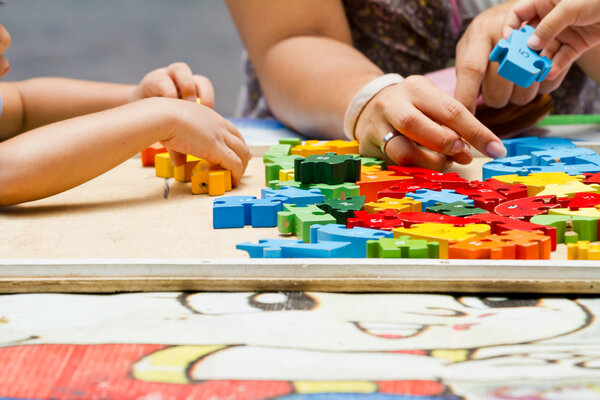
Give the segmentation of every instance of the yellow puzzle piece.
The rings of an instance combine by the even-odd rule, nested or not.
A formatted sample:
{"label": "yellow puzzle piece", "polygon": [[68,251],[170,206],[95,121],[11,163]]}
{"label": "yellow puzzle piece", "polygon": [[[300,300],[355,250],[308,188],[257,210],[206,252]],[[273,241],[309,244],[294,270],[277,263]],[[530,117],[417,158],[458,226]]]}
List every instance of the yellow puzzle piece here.
{"label": "yellow puzzle piece", "polygon": [[560,184],[549,184],[545,186],[543,190],[535,195],[538,196],[553,195],[559,197],[564,197],[573,198],[576,193],[600,193],[600,185],[596,184],[592,184],[588,185],[580,181],[572,181],[564,183]]}
{"label": "yellow puzzle piece", "polygon": [[499,176],[495,176],[494,179],[510,184],[523,184],[527,186],[528,193],[528,197],[532,197],[538,195],[538,193],[544,190],[545,186],[555,184],[564,184],[569,182],[578,181],[582,182],[585,178],[583,175],[572,176],[562,172],[547,172],[545,173],[532,173],[527,176],[509,175]]}
{"label": "yellow puzzle piece", "polygon": [[333,152],[337,154],[359,154],[358,141],[351,141],[335,140],[327,142],[321,142],[317,140],[307,140],[304,144],[295,146],[291,150],[291,155],[298,155],[303,157],[307,157],[311,155],[323,155],[329,152]]}
{"label": "yellow puzzle piece", "polygon": [[370,213],[375,213],[385,209],[392,209],[398,213],[403,212],[422,212],[422,203],[411,198],[405,197],[400,199],[394,198],[385,197],[377,200],[377,201],[366,203],[363,208]]}
{"label": "yellow puzzle piece", "polygon": [[568,208],[561,208],[549,209],[548,212],[549,215],[560,215],[577,216],[596,217],[600,217],[600,209],[593,207],[588,208],[580,208],[577,210],[572,210]]}
{"label": "yellow puzzle piece", "polygon": [[291,169],[283,169],[279,170],[279,181],[283,182],[286,181],[293,181],[294,179],[294,170],[293,168]]}
{"label": "yellow puzzle piece", "polygon": [[160,153],[155,155],[155,173],[157,177],[170,178],[174,176],[174,168],[171,162],[169,153]]}
{"label": "yellow puzzle piece", "polygon": [[439,244],[439,252],[440,258],[447,259],[448,255],[449,245],[464,240],[490,235],[490,226],[486,224],[472,224],[460,227],[449,224],[437,223],[424,223],[422,224],[415,224],[408,228],[399,227],[393,229],[394,237],[397,238],[401,236],[410,236],[416,239],[423,239],[431,241],[437,241]]}
{"label": "yellow puzzle piece", "polygon": [[569,260],[600,260],[600,245],[597,244],[593,245],[588,241],[579,241],[575,243],[571,243],[567,244],[567,256]]}
{"label": "yellow puzzle piece", "polygon": [[227,191],[231,191],[231,171],[218,168],[209,164],[206,160],[200,159],[197,163],[192,172],[192,194],[200,194],[207,193],[212,196],[218,195],[222,195]]}
{"label": "yellow puzzle piece", "polygon": [[187,155],[186,162],[182,165],[174,167],[174,173],[173,175],[175,180],[182,182],[191,182],[192,172],[194,167],[201,159],[197,157],[191,155]]}
{"label": "yellow puzzle piece", "polygon": [[361,165],[361,175],[363,174],[367,174],[377,172],[382,170],[381,167],[381,165],[373,165],[369,166]]}

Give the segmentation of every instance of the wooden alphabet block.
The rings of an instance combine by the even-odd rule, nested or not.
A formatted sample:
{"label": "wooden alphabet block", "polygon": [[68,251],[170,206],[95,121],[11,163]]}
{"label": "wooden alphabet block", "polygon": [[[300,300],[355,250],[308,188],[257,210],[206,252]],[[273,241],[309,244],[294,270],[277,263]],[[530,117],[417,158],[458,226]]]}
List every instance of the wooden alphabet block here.
{"label": "wooden alphabet block", "polygon": [[169,153],[160,153],[155,155],[155,173],[157,177],[165,178],[170,178],[174,176],[174,168],[171,162],[170,158]]}

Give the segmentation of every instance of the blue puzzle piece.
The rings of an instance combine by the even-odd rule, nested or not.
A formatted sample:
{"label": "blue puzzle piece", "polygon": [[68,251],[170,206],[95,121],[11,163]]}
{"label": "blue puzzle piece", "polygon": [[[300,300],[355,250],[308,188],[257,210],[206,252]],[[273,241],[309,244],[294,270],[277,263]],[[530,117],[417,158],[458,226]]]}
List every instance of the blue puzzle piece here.
{"label": "blue puzzle piece", "polygon": [[280,189],[273,189],[265,188],[261,190],[262,199],[274,196],[279,196],[287,199],[283,203],[294,204],[300,207],[323,202],[325,198],[319,189],[312,189],[306,190],[285,186]]}
{"label": "blue puzzle piece", "polygon": [[351,243],[347,242],[341,242],[325,241],[318,243],[305,243],[301,240],[287,239],[260,239],[257,244],[246,242],[238,244],[236,248],[240,250],[247,251],[251,258],[351,258]]}
{"label": "blue puzzle piece", "polygon": [[240,228],[251,223],[251,202],[257,198],[253,196],[228,196],[215,199],[213,203],[213,228],[217,229],[226,228]]}
{"label": "blue puzzle piece", "polygon": [[507,151],[507,157],[511,157],[523,155],[531,155],[532,152],[537,151],[541,151],[558,148],[573,148],[577,146],[571,141],[567,139],[555,137],[544,138],[540,138],[536,136],[524,137],[511,139],[507,139],[502,141]]}
{"label": "blue puzzle piece", "polygon": [[536,165],[545,166],[560,163],[567,165],[590,163],[590,161],[579,161],[580,157],[585,156],[597,156],[597,153],[592,149],[581,147],[577,147],[573,148],[565,148],[549,149],[541,151],[535,151],[531,153],[532,159],[531,161],[532,165]]}
{"label": "blue puzzle piece", "polygon": [[286,197],[272,196],[267,199],[257,199],[253,196],[224,196],[213,201],[213,228],[217,229],[230,228],[241,228],[248,224],[254,227],[273,227],[277,226],[277,213],[283,210],[282,202],[287,199]]}
{"label": "blue puzzle piece", "polygon": [[499,63],[498,74],[503,77],[522,87],[528,87],[535,81],[540,82],[546,77],[552,66],[551,60],[546,57],[541,57],[538,53],[529,48],[526,43],[528,39],[535,30],[532,26],[525,25],[518,30],[514,30],[508,39],[501,39],[491,52],[489,57],[490,61]]}
{"label": "blue puzzle piece", "polygon": [[361,227],[348,228],[340,224],[316,225],[310,226],[310,237],[311,243],[319,243],[324,241],[351,242],[351,258],[366,258],[366,244],[368,240],[377,240],[380,238],[392,238],[394,233],[380,230]]}
{"label": "blue puzzle piece", "polygon": [[454,190],[444,189],[437,191],[426,189],[419,189],[414,192],[407,193],[405,196],[421,202],[423,209],[434,206],[438,203],[452,203],[460,201],[473,205],[473,200],[469,199],[467,195],[457,194]]}
{"label": "blue puzzle piece", "polygon": [[574,168],[560,163],[546,166],[541,166],[533,165],[532,156],[526,155],[509,157],[501,159],[493,160],[483,165],[482,170],[482,176],[483,180],[503,175],[513,175],[526,176],[531,173],[550,172],[564,172],[573,175],[577,175]]}

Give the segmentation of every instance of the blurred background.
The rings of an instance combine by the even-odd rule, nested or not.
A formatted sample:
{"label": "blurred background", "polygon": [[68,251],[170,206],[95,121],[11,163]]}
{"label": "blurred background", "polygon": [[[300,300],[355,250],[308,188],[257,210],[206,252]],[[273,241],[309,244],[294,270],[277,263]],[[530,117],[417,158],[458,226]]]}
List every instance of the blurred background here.
{"label": "blurred background", "polygon": [[124,83],[138,83],[147,72],[176,61],[187,62],[194,72],[205,75],[212,80],[216,93],[216,110],[224,116],[232,116],[242,77],[240,57],[243,48],[224,2],[219,0],[6,0],[0,9],[1,21],[12,35],[12,45],[5,53],[11,64],[11,70],[4,79],[9,81],[26,79],[39,76],[56,76]]}

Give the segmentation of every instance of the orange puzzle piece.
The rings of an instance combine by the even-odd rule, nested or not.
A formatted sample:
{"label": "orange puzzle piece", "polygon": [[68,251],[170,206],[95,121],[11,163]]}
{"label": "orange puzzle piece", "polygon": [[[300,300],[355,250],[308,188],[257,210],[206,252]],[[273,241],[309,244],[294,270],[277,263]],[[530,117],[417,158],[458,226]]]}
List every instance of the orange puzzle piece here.
{"label": "orange puzzle piece", "polygon": [[206,161],[206,160],[200,159],[195,166],[192,172],[192,194],[200,194],[207,193],[212,196],[221,195],[228,191],[231,191],[231,171],[212,166]]}
{"label": "orange puzzle piece", "polygon": [[155,158],[156,154],[164,153],[167,152],[166,148],[157,142],[149,147],[141,151],[141,158],[142,166],[155,166]]}
{"label": "orange puzzle piece", "polygon": [[528,232],[530,231],[510,230],[498,234],[485,237],[466,240],[450,245],[449,250],[449,258],[457,259],[549,259],[551,251],[551,238],[538,231]]}
{"label": "orange puzzle piece", "polygon": [[360,195],[365,196],[365,201],[368,202],[376,201],[378,197],[378,192],[392,186],[400,180],[412,180],[413,178],[409,176],[398,176],[392,171],[378,171],[374,172],[361,174],[361,180],[355,183],[360,187]]}

